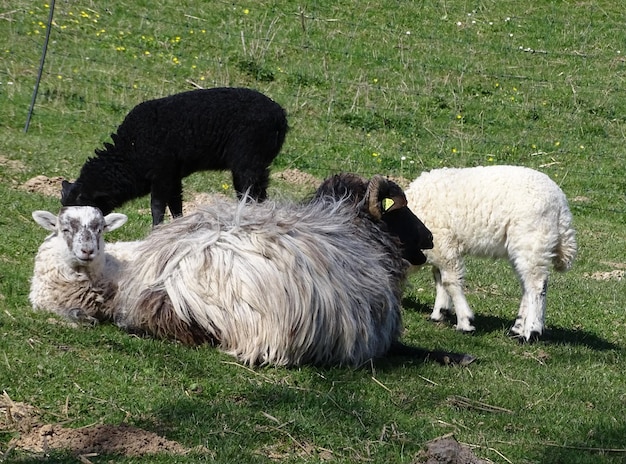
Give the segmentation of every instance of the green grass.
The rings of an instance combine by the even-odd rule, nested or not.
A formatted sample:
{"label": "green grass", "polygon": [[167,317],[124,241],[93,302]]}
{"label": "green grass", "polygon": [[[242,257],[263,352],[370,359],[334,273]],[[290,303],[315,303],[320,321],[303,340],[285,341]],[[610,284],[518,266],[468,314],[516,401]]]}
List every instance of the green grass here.
{"label": "green grass", "polygon": [[[249,2],[150,2],[124,0],[105,5],[85,1],[57,2],[46,64],[29,132],[23,131],[37,72],[48,13],[44,2],[0,1],[0,386],[12,399],[39,407],[45,420],[74,427],[125,422],[154,431],[191,448],[202,444],[208,454],[152,458],[91,457],[92,462],[333,462],[413,462],[429,440],[448,433],[473,446],[476,454],[497,463],[617,463],[626,460],[625,280],[594,280],[593,273],[625,269],[626,176],[623,150],[626,119],[624,11],[619,2],[496,2],[384,1],[375,3],[267,1]],[[424,269],[410,277],[404,302],[405,341],[423,347],[469,352],[480,362],[465,369],[387,359],[359,369],[245,369],[212,348],[189,349],[173,343],[129,337],[111,326],[80,330],[49,322],[49,315],[31,312],[27,298],[33,258],[46,233],[29,218],[34,209],[58,210],[59,199],[21,191],[18,186],[36,175],[75,177],[84,160],[106,141],[134,104],[194,87],[251,86],[271,96],[287,109],[291,129],[273,170],[296,168],[321,178],[341,170],[415,178],[425,168],[515,163],[539,169],[556,180],[570,198],[581,251],[572,272],[550,278],[545,340],[522,346],[505,336],[519,305],[520,288],[506,262],[468,260],[467,296],[477,315],[474,336],[461,336],[448,325],[434,325],[426,320],[435,295],[430,273]],[[137,239],[150,230],[146,197],[123,206],[130,222],[109,239]],[[185,191],[232,192],[227,174],[196,174],[185,181]],[[274,181],[271,196],[302,198],[307,189]],[[41,458],[14,450],[9,457],[20,462],[37,462]],[[14,432],[0,429],[0,451],[5,452]],[[54,453],[48,462],[77,462],[68,454]]]}

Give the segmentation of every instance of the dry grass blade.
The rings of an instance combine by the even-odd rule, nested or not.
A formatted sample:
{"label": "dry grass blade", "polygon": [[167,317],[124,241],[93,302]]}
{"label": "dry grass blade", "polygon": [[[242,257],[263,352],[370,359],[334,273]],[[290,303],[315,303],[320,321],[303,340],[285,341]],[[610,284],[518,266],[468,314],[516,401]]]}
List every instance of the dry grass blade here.
{"label": "dry grass blade", "polygon": [[466,397],[454,395],[447,398],[447,402],[452,405],[460,407],[479,410],[489,412],[500,412],[504,413],[513,414],[513,411],[508,409],[497,406],[492,405],[476,400],[472,400]]}

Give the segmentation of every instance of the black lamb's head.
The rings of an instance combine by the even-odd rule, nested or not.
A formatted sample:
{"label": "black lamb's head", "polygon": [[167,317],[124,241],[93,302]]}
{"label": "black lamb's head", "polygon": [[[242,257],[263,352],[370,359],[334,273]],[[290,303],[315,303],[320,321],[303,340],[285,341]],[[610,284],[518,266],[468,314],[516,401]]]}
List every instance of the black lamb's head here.
{"label": "black lamb's head", "polygon": [[337,198],[347,198],[360,205],[364,212],[374,220],[383,222],[386,226],[388,232],[397,238],[402,248],[403,257],[413,265],[420,265],[426,263],[426,257],[422,250],[433,249],[433,237],[431,232],[417,216],[408,208],[406,197],[401,187],[394,182],[382,176],[377,175],[368,180],[352,173],[340,173],[325,180],[315,193],[315,198],[326,196]]}
{"label": "black lamb's head", "polygon": [[73,183],[63,180],[61,194],[61,204],[64,206],[91,206],[99,208],[105,216],[114,210],[113,202],[109,195],[105,192],[100,192],[96,185],[91,185],[78,181]]}

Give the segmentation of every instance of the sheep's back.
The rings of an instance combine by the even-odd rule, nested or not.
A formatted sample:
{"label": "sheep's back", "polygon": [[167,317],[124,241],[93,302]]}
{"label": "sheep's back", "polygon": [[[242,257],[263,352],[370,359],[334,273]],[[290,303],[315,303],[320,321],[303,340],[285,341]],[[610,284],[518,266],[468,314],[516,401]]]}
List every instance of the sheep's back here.
{"label": "sheep's back", "polygon": [[259,92],[243,88],[214,88],[188,91],[140,103],[129,112],[113,137],[115,148],[111,150],[139,163],[139,168],[147,166],[150,160],[146,158],[146,152],[156,156],[166,156],[187,164],[183,176],[199,169],[228,169],[236,152],[227,148],[236,145],[263,145],[276,134],[275,151],[257,149],[258,156],[272,156],[265,162],[270,163],[283,144],[287,127],[285,110],[278,104]]}
{"label": "sheep's back", "polygon": [[446,168],[425,172],[412,182],[406,192],[409,206],[433,233],[436,249],[458,248],[461,253],[492,257],[505,257],[510,243],[528,233],[528,224],[533,224],[533,230],[552,237],[545,240],[555,243],[563,226],[571,224],[571,216],[565,196],[559,187],[547,175],[528,168],[515,166],[488,166],[462,169]]}
{"label": "sheep's back", "polygon": [[132,302],[153,301],[145,292],[155,292],[170,300],[177,316],[191,327],[199,326],[225,351],[250,364],[298,365],[304,363],[357,365],[367,359],[383,354],[400,333],[400,297],[407,266],[394,242],[373,223],[358,217],[353,208],[343,204],[285,205],[278,207],[270,202],[262,204],[212,205],[155,230],[142,246],[139,253],[141,257],[130,266],[128,275],[135,277],[118,292],[125,297],[119,306],[133,308],[126,316],[128,326],[139,320],[146,309]]}

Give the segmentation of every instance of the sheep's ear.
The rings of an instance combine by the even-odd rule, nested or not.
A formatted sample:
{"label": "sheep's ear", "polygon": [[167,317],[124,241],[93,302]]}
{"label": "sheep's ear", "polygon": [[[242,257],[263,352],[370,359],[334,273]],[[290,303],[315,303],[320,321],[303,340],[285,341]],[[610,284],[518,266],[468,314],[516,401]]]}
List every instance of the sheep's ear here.
{"label": "sheep's ear", "polygon": [[126,215],[119,213],[111,213],[104,217],[105,221],[105,231],[109,232],[117,229],[126,223],[128,219]]}
{"label": "sheep's ear", "polygon": [[53,214],[49,212],[45,211],[38,210],[33,212],[32,216],[36,223],[45,229],[53,231],[56,229],[57,217]]}

